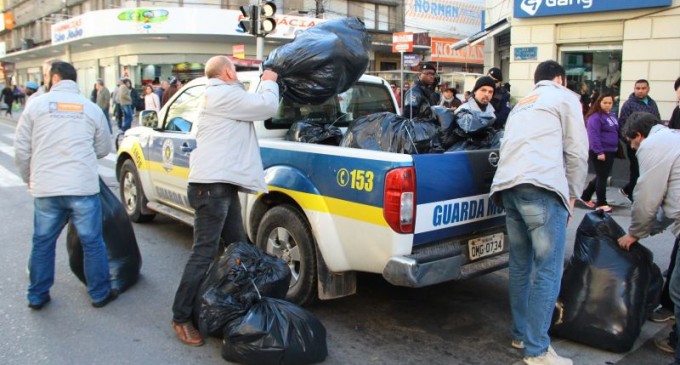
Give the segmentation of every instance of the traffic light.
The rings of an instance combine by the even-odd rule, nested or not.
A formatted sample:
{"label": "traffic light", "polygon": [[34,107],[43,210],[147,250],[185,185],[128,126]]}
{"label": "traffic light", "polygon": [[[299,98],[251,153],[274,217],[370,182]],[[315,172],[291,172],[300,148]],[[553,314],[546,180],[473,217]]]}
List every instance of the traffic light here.
{"label": "traffic light", "polygon": [[277,10],[275,3],[270,1],[266,1],[260,5],[260,13],[259,11],[260,18],[258,19],[260,24],[259,34],[264,36],[271,32],[275,30],[276,24],[276,19],[273,17]]}
{"label": "traffic light", "polygon": [[243,18],[239,22],[238,27],[241,32],[245,33],[249,33],[253,35],[257,35],[258,31],[258,14],[259,10],[257,6],[253,5],[247,6],[240,6],[240,10],[242,14]]}

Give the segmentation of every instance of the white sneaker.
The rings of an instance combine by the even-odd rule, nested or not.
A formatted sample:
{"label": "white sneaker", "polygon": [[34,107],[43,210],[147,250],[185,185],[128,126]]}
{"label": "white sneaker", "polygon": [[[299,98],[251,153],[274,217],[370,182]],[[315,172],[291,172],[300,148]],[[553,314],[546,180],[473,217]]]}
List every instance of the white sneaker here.
{"label": "white sneaker", "polygon": [[513,348],[520,349],[524,349],[525,347],[523,342],[524,341],[515,339],[511,341],[511,345]]}
{"label": "white sneaker", "polygon": [[524,357],[523,360],[525,364],[530,365],[574,365],[571,359],[560,357],[550,345],[548,349],[544,354],[534,357]]}

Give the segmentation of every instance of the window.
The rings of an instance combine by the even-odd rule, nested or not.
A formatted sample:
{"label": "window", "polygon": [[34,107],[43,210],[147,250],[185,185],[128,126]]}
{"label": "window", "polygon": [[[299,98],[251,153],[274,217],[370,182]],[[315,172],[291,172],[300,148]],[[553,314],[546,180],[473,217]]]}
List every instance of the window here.
{"label": "window", "polygon": [[184,90],[180,90],[180,94],[172,103],[168,110],[164,130],[185,133],[189,133],[202,108],[203,98],[205,91],[205,86],[201,85]]}
{"label": "window", "polygon": [[367,29],[372,30],[389,31],[394,28],[394,24],[391,24],[390,17],[391,6],[387,5],[381,5],[368,2],[356,2],[350,1],[348,4],[348,15],[361,18],[364,22]]}
{"label": "window", "polygon": [[319,105],[301,104],[291,102],[286,99],[281,99],[277,115],[265,122],[265,127],[269,129],[288,129],[296,121],[305,120],[321,124],[332,124],[339,127],[346,127],[355,118],[379,112],[387,112],[396,113],[389,90],[382,84],[363,83],[359,82],[354,87]]}
{"label": "window", "polygon": [[586,113],[594,101],[603,93],[611,94],[615,100],[613,112],[618,112],[620,91],[622,51],[613,47],[603,47],[603,49],[596,49],[580,50],[575,47],[562,47],[561,59],[566,71],[567,81],[567,87],[577,93],[581,95],[581,100],[583,112]]}

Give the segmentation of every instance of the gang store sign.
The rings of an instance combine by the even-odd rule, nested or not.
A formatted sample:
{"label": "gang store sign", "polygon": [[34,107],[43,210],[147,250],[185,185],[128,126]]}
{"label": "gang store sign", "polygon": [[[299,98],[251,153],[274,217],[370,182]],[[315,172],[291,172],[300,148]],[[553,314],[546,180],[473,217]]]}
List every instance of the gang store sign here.
{"label": "gang store sign", "polygon": [[514,16],[518,18],[530,18],[561,15],[586,13],[597,12],[604,12],[645,8],[670,6],[673,0],[514,0]]}

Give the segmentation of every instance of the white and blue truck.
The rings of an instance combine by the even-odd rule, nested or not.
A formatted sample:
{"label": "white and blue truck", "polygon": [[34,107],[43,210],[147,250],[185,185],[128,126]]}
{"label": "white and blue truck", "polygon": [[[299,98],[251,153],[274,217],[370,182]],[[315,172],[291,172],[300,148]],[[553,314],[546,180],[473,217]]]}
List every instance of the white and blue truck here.
{"label": "white and blue truck", "polygon": [[[269,192],[255,195],[240,194],[243,220],[250,241],[264,250],[285,260],[293,273],[287,299],[300,304],[307,304],[319,299],[329,299],[355,294],[357,284],[356,272],[380,273],[391,284],[409,287],[421,287],[452,280],[471,278],[507,267],[508,258],[504,211],[490,200],[488,194],[498,160],[498,150],[479,150],[448,153],[411,155],[287,141],[284,137],[293,122],[304,119],[345,127],[355,118],[378,112],[398,113],[398,106],[387,82],[381,78],[364,75],[351,89],[320,105],[295,104],[282,98],[277,116],[268,120],[255,122]],[[116,171],[123,203],[131,219],[136,222],[151,221],[156,214],[163,214],[192,225],[193,218],[186,194],[190,152],[196,147],[197,118],[206,82],[204,77],[186,84],[159,112],[143,111],[140,117],[142,126],[128,130],[120,143]],[[255,90],[259,81],[259,72],[239,72],[239,78],[249,90]]]}

